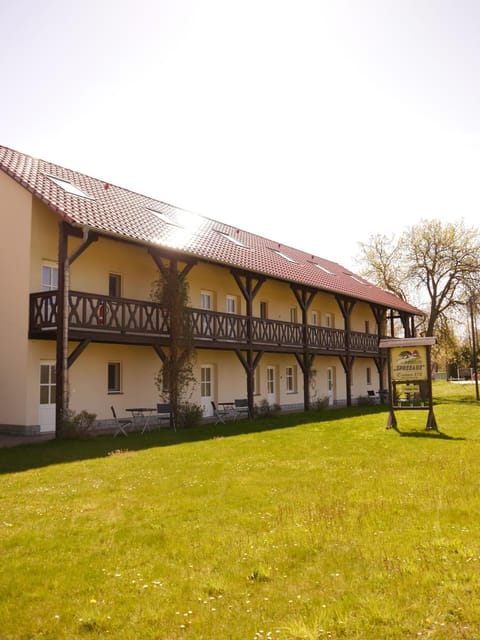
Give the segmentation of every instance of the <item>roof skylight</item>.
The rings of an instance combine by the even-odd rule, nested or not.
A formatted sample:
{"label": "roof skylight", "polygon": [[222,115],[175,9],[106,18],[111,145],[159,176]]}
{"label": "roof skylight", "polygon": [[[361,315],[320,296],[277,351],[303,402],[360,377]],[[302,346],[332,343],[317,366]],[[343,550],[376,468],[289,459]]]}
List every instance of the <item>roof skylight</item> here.
{"label": "roof skylight", "polygon": [[320,270],[330,275],[335,275],[334,273],[325,267],[315,262],[311,262],[312,266],[313,265]]}
{"label": "roof skylight", "polygon": [[369,283],[365,281],[364,281],[357,277],[351,274],[348,274],[354,281],[364,286],[369,286]]}
{"label": "roof skylight", "polygon": [[54,176],[47,174],[44,175],[52,181],[58,186],[68,193],[72,195],[78,196],[92,200],[95,199],[70,182]]}
{"label": "roof skylight", "polygon": [[214,230],[218,233],[234,244],[241,247],[245,248],[249,247],[233,236],[228,233],[218,230]]}
{"label": "roof skylight", "polygon": [[290,257],[278,250],[273,248],[270,248],[271,250],[279,256],[288,261],[294,263],[296,263],[296,261]]}
{"label": "roof skylight", "polygon": [[164,213],[147,207],[147,210],[160,220],[170,225],[180,228],[183,226],[179,224],[167,215]]}

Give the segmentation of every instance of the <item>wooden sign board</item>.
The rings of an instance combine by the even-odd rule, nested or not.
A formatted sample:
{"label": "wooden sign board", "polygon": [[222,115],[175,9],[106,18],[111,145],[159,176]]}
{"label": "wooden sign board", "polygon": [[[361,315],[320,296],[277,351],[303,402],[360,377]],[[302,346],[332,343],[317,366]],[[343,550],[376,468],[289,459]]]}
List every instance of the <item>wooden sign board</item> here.
{"label": "wooden sign board", "polygon": [[437,425],[433,411],[431,366],[431,346],[436,343],[436,337],[422,337],[420,338],[392,338],[380,340],[379,348],[388,350],[389,401],[390,408],[387,428],[392,428],[397,426],[395,410],[428,410],[428,415],[426,429],[436,429]]}

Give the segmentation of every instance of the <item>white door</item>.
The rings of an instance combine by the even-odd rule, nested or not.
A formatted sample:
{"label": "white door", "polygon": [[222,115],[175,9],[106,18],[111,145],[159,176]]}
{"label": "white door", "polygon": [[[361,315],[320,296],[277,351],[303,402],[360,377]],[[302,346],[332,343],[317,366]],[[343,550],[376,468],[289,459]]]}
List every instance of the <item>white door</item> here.
{"label": "white door", "polygon": [[269,405],[273,405],[277,403],[276,380],[276,367],[272,366],[268,366],[266,369],[267,378],[266,391],[266,399]]}
{"label": "white door", "polygon": [[212,400],[213,402],[213,367],[210,365],[201,366],[200,393],[200,405],[201,405],[204,417],[208,417],[213,415]]}
{"label": "white door", "polygon": [[49,432],[55,430],[56,396],[56,366],[54,361],[42,361],[40,364],[40,391],[39,418],[40,432]]}
{"label": "white door", "polygon": [[335,367],[327,367],[327,392],[328,402],[329,406],[333,406],[335,401],[335,391],[336,393],[335,384]]}

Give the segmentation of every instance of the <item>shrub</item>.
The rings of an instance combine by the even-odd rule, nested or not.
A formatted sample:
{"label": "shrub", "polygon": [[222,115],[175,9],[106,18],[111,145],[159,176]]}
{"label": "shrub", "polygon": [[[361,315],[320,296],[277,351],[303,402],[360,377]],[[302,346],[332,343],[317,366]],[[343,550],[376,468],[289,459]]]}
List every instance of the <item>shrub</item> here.
{"label": "shrub", "polygon": [[72,410],[67,410],[63,419],[61,434],[64,439],[83,439],[92,436],[91,431],[96,419],[96,414],[87,412],[86,410],[83,410],[77,414]]}
{"label": "shrub", "polygon": [[375,399],[369,396],[358,396],[356,404],[359,406],[370,406],[375,404]]}
{"label": "shrub", "polygon": [[328,407],[329,403],[328,396],[325,396],[321,398],[316,398],[311,404],[311,408],[314,410],[320,410]]}
{"label": "shrub", "polygon": [[277,415],[280,411],[280,407],[278,404],[274,404],[270,405],[266,399],[264,399],[257,405],[255,405],[255,417],[268,417],[273,415]]}
{"label": "shrub", "polygon": [[177,426],[181,428],[189,428],[197,426],[201,421],[203,414],[202,408],[198,405],[193,403],[186,402],[181,404],[179,408],[179,423]]}

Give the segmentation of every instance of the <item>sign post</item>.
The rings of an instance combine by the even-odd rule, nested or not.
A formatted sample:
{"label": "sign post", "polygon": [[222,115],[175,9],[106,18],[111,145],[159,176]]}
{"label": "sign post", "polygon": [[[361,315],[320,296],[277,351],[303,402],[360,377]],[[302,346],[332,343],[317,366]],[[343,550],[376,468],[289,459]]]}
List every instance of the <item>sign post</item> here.
{"label": "sign post", "polygon": [[436,337],[421,337],[419,338],[393,338],[380,340],[379,346],[388,350],[389,416],[387,422],[387,429],[397,427],[397,422],[394,410],[428,410],[426,430],[438,429],[433,411],[431,361],[431,346],[436,343]]}

